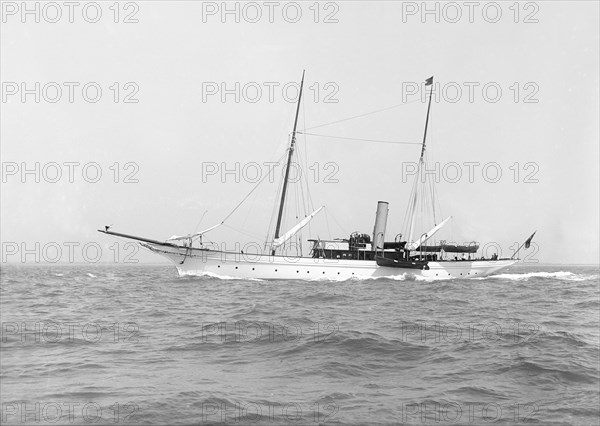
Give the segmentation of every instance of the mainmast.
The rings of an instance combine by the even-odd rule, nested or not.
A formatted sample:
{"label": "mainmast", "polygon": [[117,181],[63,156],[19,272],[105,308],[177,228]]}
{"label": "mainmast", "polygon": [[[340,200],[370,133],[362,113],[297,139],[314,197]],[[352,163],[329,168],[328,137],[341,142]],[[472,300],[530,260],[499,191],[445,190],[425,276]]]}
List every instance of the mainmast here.
{"label": "mainmast", "polygon": [[426,137],[427,133],[430,110],[432,98],[433,82],[433,76],[426,80],[425,86],[432,86],[430,90],[430,94],[427,113],[425,126],[421,152],[420,159],[420,163],[422,163],[426,145]]}
{"label": "mainmast", "polygon": [[[303,85],[305,71],[303,70],[302,78],[300,88],[294,124],[288,156],[284,178],[279,209],[277,221],[275,230],[274,239],[278,239],[280,235],[279,235],[286,195],[290,168],[292,157],[295,147],[296,135],[296,131],[299,114]],[[275,255],[275,249],[272,249],[271,255]]]}
{"label": "mainmast", "polygon": [[414,189],[414,196],[412,202],[412,209],[410,217],[409,232],[407,242],[412,242],[417,203],[418,182],[421,178],[421,174],[424,163],[424,156],[426,144],[426,140],[428,125],[431,103],[432,99],[433,81],[433,76],[426,80],[424,87],[431,86],[428,106],[425,126],[421,152],[416,177]]}

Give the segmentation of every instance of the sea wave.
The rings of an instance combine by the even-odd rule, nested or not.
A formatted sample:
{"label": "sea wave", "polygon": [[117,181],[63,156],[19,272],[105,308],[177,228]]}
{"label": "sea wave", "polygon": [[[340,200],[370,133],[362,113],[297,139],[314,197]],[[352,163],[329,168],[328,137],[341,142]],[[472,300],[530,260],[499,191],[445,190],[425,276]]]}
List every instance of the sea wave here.
{"label": "sea wave", "polygon": [[[328,283],[284,280],[259,282],[220,276],[179,277],[172,266],[104,266],[82,265],[27,268],[3,267],[2,272],[2,393],[16,400],[26,400],[29,410],[37,403],[79,403],[75,422],[65,418],[54,424],[83,423],[81,407],[92,402],[102,407],[102,425],[113,421],[115,403],[124,410],[118,423],[139,424],[408,424],[427,423],[452,424],[436,419],[451,414],[443,404],[459,405],[464,416],[453,424],[511,424],[534,422],[538,424],[597,424],[600,403],[598,361],[598,271],[596,267],[568,265],[546,267],[537,265],[513,265],[503,274],[481,278],[432,280],[402,275]],[[492,422],[482,418],[481,406],[502,406],[502,417]],[[423,422],[416,409],[433,410]],[[61,334],[44,326],[56,322],[61,328]],[[515,421],[515,403],[520,417]],[[134,413],[129,403],[138,404]],[[253,416],[260,408],[262,417]],[[94,332],[99,324],[102,334]],[[17,423],[21,415],[11,417]]]}
{"label": "sea wave", "polygon": [[261,282],[265,280],[254,278],[250,278],[236,277],[225,275],[218,274],[207,271],[203,272],[196,272],[188,274],[184,274],[179,277],[183,278],[194,279],[203,278],[207,279],[208,278],[212,278],[222,280],[227,280],[227,281],[231,280],[252,281]]}
{"label": "sea wave", "polygon": [[504,274],[491,275],[486,277],[474,278],[480,280],[492,279],[518,281],[527,281],[532,278],[552,279],[556,279],[568,281],[578,281],[597,280],[600,276],[596,274],[579,274],[568,271],[548,272],[541,271],[537,272]]}

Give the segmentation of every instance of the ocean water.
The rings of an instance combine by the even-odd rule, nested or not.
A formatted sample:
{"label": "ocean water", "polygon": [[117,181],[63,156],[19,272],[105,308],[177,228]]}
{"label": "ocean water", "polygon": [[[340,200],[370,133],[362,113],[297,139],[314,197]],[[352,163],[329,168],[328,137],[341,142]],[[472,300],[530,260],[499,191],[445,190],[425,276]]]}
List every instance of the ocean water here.
{"label": "ocean water", "polygon": [[224,280],[212,277],[179,278],[173,266],[90,265],[46,266],[2,265],[0,294],[2,329],[0,386],[3,424],[382,424],[438,425],[447,424],[483,424],[598,425],[600,416],[599,335],[600,294],[598,266],[513,266],[500,275],[482,279],[425,281],[407,278],[329,282]]}

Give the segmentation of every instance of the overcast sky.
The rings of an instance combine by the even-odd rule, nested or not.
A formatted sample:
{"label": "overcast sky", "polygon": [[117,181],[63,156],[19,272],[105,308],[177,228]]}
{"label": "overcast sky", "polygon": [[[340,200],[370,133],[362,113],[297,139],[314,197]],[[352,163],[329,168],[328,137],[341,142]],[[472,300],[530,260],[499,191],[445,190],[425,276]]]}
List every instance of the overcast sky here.
{"label": "overcast sky", "polygon": [[[266,163],[284,155],[295,112],[295,84],[306,68],[305,95],[298,126],[299,130],[398,105],[384,112],[306,131],[339,137],[420,143],[427,107],[420,83],[433,74],[437,93],[432,106],[427,151],[430,162],[439,163],[437,192],[442,215],[454,217],[439,236],[450,241],[494,243],[509,257],[516,242],[522,242],[536,229],[537,252],[528,259],[559,263],[597,263],[599,255],[599,41],[598,2],[481,3],[472,9],[462,3],[426,3],[431,13],[423,14],[422,2],[321,2],[227,3],[232,13],[223,13],[221,2],[144,1],[113,5],[113,1],[94,4],[83,2],[72,10],[62,3],[26,3],[33,12],[24,14],[21,2],[3,2],[1,38],[1,149],[2,163],[1,228],[4,260],[21,262],[23,248],[48,247],[41,260],[55,257],[49,245],[64,247],[60,261],[68,261],[69,243],[79,260],[84,243],[96,243],[104,250],[102,261],[113,259],[115,239],[97,233],[95,229],[114,223],[114,230],[159,239],[207,228],[221,221],[252,189],[257,173],[269,173]],[[298,135],[299,153],[309,165],[310,194],[314,206],[327,205],[327,213],[314,220],[314,230],[321,238],[346,237],[353,230],[371,234],[377,200],[389,201],[388,241],[401,231],[412,183],[409,173],[421,150],[418,145],[378,143]],[[209,234],[214,241],[254,238],[262,243],[269,227],[278,181],[266,181],[222,228]],[[135,253],[140,261],[159,261],[153,255]],[[121,240],[118,257],[122,260],[128,247]],[[286,217],[285,230],[294,225],[294,218]],[[292,189],[290,202],[303,195]],[[223,165],[233,172],[222,176]],[[243,238],[231,228],[244,230]],[[34,172],[22,175],[24,166]]]}

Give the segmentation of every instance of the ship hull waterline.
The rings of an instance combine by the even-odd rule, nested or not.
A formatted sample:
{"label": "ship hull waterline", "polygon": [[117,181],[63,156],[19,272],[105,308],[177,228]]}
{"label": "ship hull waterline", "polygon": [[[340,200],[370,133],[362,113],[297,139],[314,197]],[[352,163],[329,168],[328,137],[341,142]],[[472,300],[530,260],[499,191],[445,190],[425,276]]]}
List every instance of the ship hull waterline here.
{"label": "ship hull waterline", "polygon": [[340,280],[391,277],[419,277],[431,279],[474,278],[489,276],[517,262],[513,259],[483,260],[433,261],[428,262],[429,269],[415,269],[378,266],[375,260],[326,259],[320,258],[279,256],[222,251],[174,246],[166,246],[147,243],[139,244],[154,253],[163,256],[175,265],[180,276],[201,276],[210,275],[228,278],[283,280]]}

